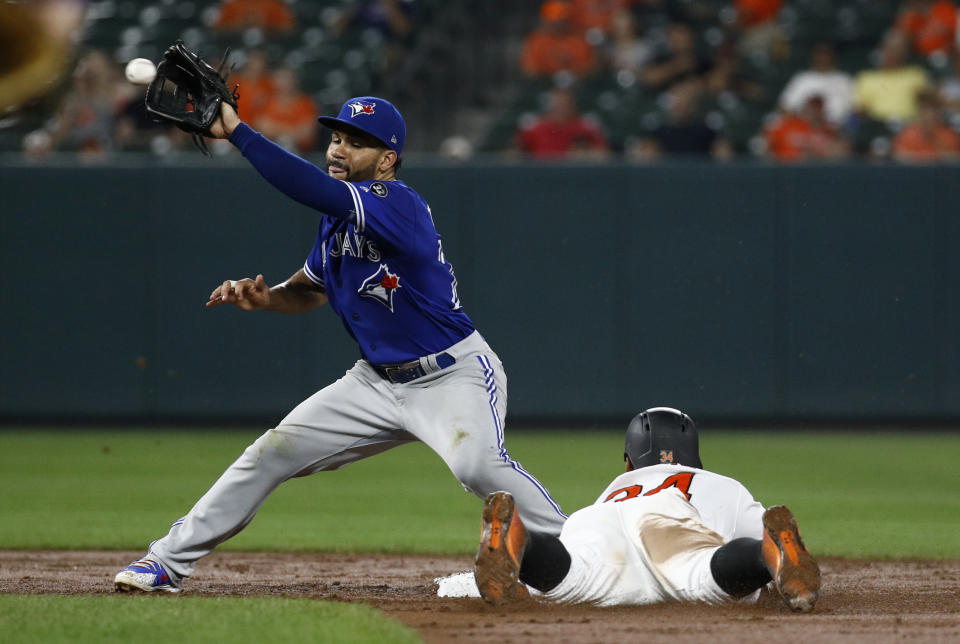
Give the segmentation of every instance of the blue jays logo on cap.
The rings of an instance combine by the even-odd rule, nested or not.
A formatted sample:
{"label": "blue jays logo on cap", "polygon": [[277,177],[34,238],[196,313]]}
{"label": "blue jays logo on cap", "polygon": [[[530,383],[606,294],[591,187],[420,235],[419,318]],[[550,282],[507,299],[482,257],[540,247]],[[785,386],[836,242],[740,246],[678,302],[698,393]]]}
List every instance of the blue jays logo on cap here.
{"label": "blue jays logo on cap", "polygon": [[376,104],[360,101],[359,100],[348,104],[352,111],[351,118],[364,114],[374,114]]}
{"label": "blue jays logo on cap", "polygon": [[379,97],[364,96],[349,99],[343,105],[337,117],[321,117],[317,120],[327,127],[335,130],[345,125],[373,136],[389,148],[400,154],[403,148],[406,132],[405,122],[397,108],[388,101]]}

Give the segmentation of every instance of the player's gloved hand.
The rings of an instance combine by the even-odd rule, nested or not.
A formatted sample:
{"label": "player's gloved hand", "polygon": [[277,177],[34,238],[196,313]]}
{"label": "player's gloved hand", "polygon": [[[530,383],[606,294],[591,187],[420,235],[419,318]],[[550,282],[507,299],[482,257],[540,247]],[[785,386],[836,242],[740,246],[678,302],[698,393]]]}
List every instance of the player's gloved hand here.
{"label": "player's gloved hand", "polygon": [[236,111],[232,106],[226,103],[221,104],[220,114],[210,127],[209,134],[215,138],[225,139],[229,137],[237,126],[241,123]]}
{"label": "player's gloved hand", "polygon": [[218,69],[214,69],[196,52],[189,48],[179,39],[164,52],[163,59],[157,67],[156,76],[147,89],[145,103],[147,111],[157,118],[173,122],[179,128],[191,134],[195,144],[206,156],[211,155],[203,139],[204,136],[215,136],[212,131],[213,122],[221,116],[221,104],[227,104],[236,109],[238,105],[238,85],[232,89],[228,86],[224,71],[229,53],[229,49]]}
{"label": "player's gloved hand", "polygon": [[250,311],[264,309],[270,305],[270,291],[261,273],[255,280],[248,278],[240,280],[227,280],[213,290],[206,305],[208,307],[214,307],[226,303],[231,303],[244,310]]}

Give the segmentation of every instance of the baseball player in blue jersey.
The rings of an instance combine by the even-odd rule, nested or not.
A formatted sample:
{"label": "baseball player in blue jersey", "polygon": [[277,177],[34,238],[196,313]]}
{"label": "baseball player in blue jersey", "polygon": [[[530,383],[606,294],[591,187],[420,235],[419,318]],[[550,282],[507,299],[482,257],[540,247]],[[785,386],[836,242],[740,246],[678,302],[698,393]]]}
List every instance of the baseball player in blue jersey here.
{"label": "baseball player in blue jersey", "polygon": [[544,487],[509,456],[503,440],[508,386],[502,364],[461,307],[453,269],[445,255],[428,206],[419,194],[396,178],[406,131],[403,118],[390,102],[373,96],[347,100],[337,117],[320,117],[320,122],[332,130],[325,171],[279,147],[241,122],[226,103],[210,133],[230,140],[265,179],[284,194],[320,212],[317,239],[302,268],[283,283],[268,287],[263,277],[226,281],[212,291],[207,307],[230,303],[243,309],[295,313],[307,312],[328,303],[359,347],[361,358],[343,377],[309,397],[250,446],[166,535],[151,544],[146,556],[120,571],[114,580],[117,590],[178,592],[198,560],[248,525],[267,496],[286,479],[338,468],[410,441],[423,441],[441,457],[466,490],[482,498],[497,489],[511,492],[526,526],[557,535],[566,517]]}

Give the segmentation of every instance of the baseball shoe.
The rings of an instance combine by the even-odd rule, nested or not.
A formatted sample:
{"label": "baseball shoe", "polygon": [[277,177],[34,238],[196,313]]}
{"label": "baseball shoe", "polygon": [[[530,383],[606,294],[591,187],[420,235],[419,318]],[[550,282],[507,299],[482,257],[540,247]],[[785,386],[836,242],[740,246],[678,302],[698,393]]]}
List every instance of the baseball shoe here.
{"label": "baseball shoe", "polygon": [[803,543],[795,517],[786,506],[773,506],[765,511],[762,519],[764,530],[761,549],[764,562],[771,575],[776,588],[786,604],[794,611],[805,612],[812,610],[819,596],[821,577],[818,565]]}
{"label": "baseball shoe", "polygon": [[131,564],[120,571],[115,578],[115,591],[120,592],[154,592],[179,593],[181,589],[173,581],[163,565],[148,556]]}
{"label": "baseball shoe", "polygon": [[496,605],[530,596],[525,586],[519,579],[519,573],[527,537],[526,530],[516,511],[513,496],[506,492],[498,491],[487,496],[483,507],[481,541],[477,553],[474,567],[476,583],[481,596],[488,603]]}

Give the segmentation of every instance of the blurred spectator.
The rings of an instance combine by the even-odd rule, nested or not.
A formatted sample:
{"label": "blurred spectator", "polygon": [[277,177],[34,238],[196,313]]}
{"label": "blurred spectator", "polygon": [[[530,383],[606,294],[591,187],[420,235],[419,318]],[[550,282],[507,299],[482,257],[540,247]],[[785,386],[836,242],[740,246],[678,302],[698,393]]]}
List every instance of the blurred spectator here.
{"label": "blurred spectator", "polygon": [[632,4],[632,0],[572,0],[572,20],[578,30],[585,31],[596,29],[605,33],[611,31],[613,18],[615,14],[626,9]]}
{"label": "blurred spectator", "polygon": [[217,29],[223,31],[238,31],[250,28],[258,28],[269,33],[277,33],[289,31],[294,25],[294,16],[288,5],[281,0],[222,0],[218,17],[215,23]]}
{"label": "blurred spectator", "polygon": [[781,94],[779,102],[782,109],[789,112],[796,112],[801,110],[811,96],[818,95],[824,98],[826,115],[832,124],[842,126],[852,110],[854,101],[854,87],[852,77],[847,73],[837,69],[833,46],[825,41],[814,45],[811,50],[809,69],[798,72],[790,80]]}
{"label": "blurred spectator", "polygon": [[275,91],[273,79],[268,70],[268,62],[265,53],[260,50],[250,50],[243,67],[236,73],[228,77],[228,85],[232,88],[239,83],[239,115],[242,120],[248,123],[255,123],[262,113],[265,106],[271,99]]}
{"label": "blurred spectator", "polygon": [[738,23],[745,28],[752,28],[760,26],[768,25],[775,22],[776,18],[783,6],[783,0],[734,0],[734,4],[737,14]]}
{"label": "blurred spectator", "polygon": [[960,50],[951,51],[952,74],[942,79],[939,84],[940,95],[944,108],[952,115],[956,115],[960,114]]}
{"label": "blurred spectator", "polygon": [[165,154],[175,147],[179,147],[189,140],[189,136],[167,121],[159,121],[152,117],[146,109],[143,93],[139,92],[128,99],[118,110],[114,124],[113,138],[116,149],[128,151],[144,151],[151,150],[158,154]]}
{"label": "blurred spectator", "polygon": [[577,110],[574,94],[569,88],[556,88],[551,91],[547,108],[545,113],[520,129],[516,136],[517,147],[530,158],[542,160],[553,159],[602,159],[608,156],[608,147],[606,139],[600,128],[593,120],[579,114]]}
{"label": "blurred spectator", "polygon": [[362,30],[371,30],[379,34],[383,40],[382,58],[384,79],[390,94],[398,89],[395,85],[405,82],[395,73],[407,60],[407,53],[415,36],[418,7],[416,0],[350,0],[341,11],[332,27],[334,34],[339,37],[344,35],[348,29],[355,27]]}
{"label": "blurred spectator", "polygon": [[524,43],[521,60],[523,71],[532,76],[548,76],[561,71],[568,71],[577,76],[582,76],[592,71],[596,63],[596,57],[593,48],[586,41],[582,32],[578,31],[572,21],[572,8],[569,2],[557,0],[549,0],[541,6],[541,26],[528,35]]}
{"label": "blurred spectator", "polygon": [[935,52],[946,52],[954,47],[958,14],[957,7],[952,0],[907,0],[903,5],[897,18],[895,28],[911,42],[915,52],[923,56],[927,56]]}
{"label": "blurred spectator", "polygon": [[659,90],[667,89],[675,83],[701,76],[711,69],[710,61],[698,53],[694,33],[688,25],[676,22],[668,26],[663,50],[643,69],[641,77],[644,84],[651,88]]}
{"label": "blurred spectator", "polygon": [[929,81],[927,72],[919,66],[907,64],[908,49],[906,39],[897,32],[889,32],[881,44],[878,68],[871,70],[860,71],[855,78],[855,108],[870,118],[882,121],[903,121],[914,117],[916,113],[916,98],[918,91],[924,88]]}
{"label": "blurred spectator", "polygon": [[316,138],[318,110],[312,98],[300,91],[296,73],[290,67],[280,67],[273,73],[274,93],[254,123],[254,127],[267,137],[276,141],[282,146],[300,153],[308,152],[314,146]]}
{"label": "blurred spectator", "polygon": [[850,147],[838,130],[831,125],[825,114],[825,103],[823,97],[814,95],[808,98],[801,112],[788,112],[783,114],[766,128],[764,134],[767,144],[767,153],[772,159],[782,162],[839,159],[849,156]]}
{"label": "blurred spectator", "polygon": [[617,71],[627,71],[637,74],[645,64],[653,58],[653,50],[650,44],[638,35],[637,22],[629,10],[622,9],[615,12],[611,17],[609,25],[609,42],[607,48],[607,61],[610,67]]}
{"label": "blurred spectator", "polygon": [[647,137],[642,137],[631,142],[626,147],[626,155],[628,159],[636,161],[652,161],[664,155],[686,157],[709,156],[717,160],[730,160],[733,156],[733,148],[731,143],[706,124],[699,110],[699,103],[702,90],[696,81],[689,81],[675,86],[668,94],[668,116],[666,122],[660,125]]}
{"label": "blurred spectator", "polygon": [[382,35],[387,41],[402,41],[408,38],[414,30],[416,13],[417,8],[414,0],[352,0],[341,12],[333,27],[336,34],[341,36],[350,26],[357,26],[363,29],[374,29]]}
{"label": "blurred spectator", "polygon": [[783,0],[733,0],[737,15],[737,25],[740,31],[738,42],[738,48],[744,55],[769,54],[774,58],[784,58],[788,52],[788,45],[786,35],[777,23],[776,19],[783,5]]}
{"label": "blurred spectator", "polygon": [[718,98],[725,94],[731,94],[741,101],[753,103],[761,103],[767,96],[767,89],[763,84],[756,81],[743,74],[740,68],[741,59],[737,54],[735,46],[731,43],[722,43],[714,50],[713,65],[704,77],[705,87],[708,92]]}
{"label": "blurred spectator", "polygon": [[917,117],[900,130],[893,143],[893,157],[898,161],[912,163],[924,163],[954,161],[960,160],[960,136],[944,123],[940,98],[934,89],[921,91],[917,98],[918,108]]}
{"label": "blurred spectator", "polygon": [[113,135],[115,114],[124,90],[129,91],[129,85],[123,82],[118,69],[103,52],[94,49],[82,58],[76,68],[71,89],[49,127],[42,131],[31,133],[24,141],[25,152],[28,156],[40,157],[53,150],[78,151],[85,160],[95,160],[104,157],[113,147]]}
{"label": "blurred spectator", "polygon": [[439,148],[439,153],[442,158],[452,161],[461,162],[469,161],[474,156],[474,147],[470,140],[461,135],[453,135],[443,140]]}

